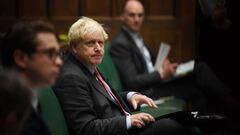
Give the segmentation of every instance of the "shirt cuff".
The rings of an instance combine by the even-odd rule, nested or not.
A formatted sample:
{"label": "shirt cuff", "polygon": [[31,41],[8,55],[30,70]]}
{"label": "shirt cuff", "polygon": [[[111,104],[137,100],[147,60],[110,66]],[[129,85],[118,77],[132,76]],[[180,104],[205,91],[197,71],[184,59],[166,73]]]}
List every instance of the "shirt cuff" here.
{"label": "shirt cuff", "polygon": [[157,69],[158,72],[161,78],[163,78],[162,73],[163,75],[163,71],[161,67],[160,69]]}
{"label": "shirt cuff", "polygon": [[133,95],[139,93],[137,92],[129,92],[127,95],[127,100],[130,104],[131,103],[131,99]]}
{"label": "shirt cuff", "polygon": [[126,120],[127,130],[131,128],[132,127],[131,122],[131,115],[127,115],[126,118]]}

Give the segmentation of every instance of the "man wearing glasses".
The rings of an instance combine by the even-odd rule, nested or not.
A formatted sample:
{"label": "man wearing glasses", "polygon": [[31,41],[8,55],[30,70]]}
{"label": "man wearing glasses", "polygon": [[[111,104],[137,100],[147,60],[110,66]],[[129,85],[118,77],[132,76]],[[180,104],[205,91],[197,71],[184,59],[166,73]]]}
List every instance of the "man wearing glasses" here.
{"label": "man wearing glasses", "polygon": [[37,97],[38,89],[54,84],[59,72],[59,69],[62,64],[62,60],[59,55],[59,45],[55,36],[55,32],[53,26],[45,22],[39,21],[34,22],[21,22],[14,25],[6,34],[3,39],[1,46],[1,56],[2,64],[4,69],[12,69],[16,70],[19,74],[27,83],[31,90],[32,96],[32,109],[29,117],[23,128],[22,134],[27,135],[49,135],[50,133],[42,118],[38,112],[38,99]]}

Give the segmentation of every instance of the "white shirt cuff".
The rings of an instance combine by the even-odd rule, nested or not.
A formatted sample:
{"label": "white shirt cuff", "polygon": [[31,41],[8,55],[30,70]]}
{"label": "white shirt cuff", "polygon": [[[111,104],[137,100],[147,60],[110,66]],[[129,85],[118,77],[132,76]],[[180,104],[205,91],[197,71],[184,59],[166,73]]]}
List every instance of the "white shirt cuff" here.
{"label": "white shirt cuff", "polygon": [[161,67],[160,69],[157,69],[158,72],[161,78],[163,78],[162,73],[163,75],[163,71]]}
{"label": "white shirt cuff", "polygon": [[131,115],[127,115],[126,118],[126,120],[127,130],[131,128],[132,127],[131,122]]}
{"label": "white shirt cuff", "polygon": [[137,93],[138,92],[129,92],[127,95],[127,99],[130,104],[131,100],[131,99],[133,95]]}

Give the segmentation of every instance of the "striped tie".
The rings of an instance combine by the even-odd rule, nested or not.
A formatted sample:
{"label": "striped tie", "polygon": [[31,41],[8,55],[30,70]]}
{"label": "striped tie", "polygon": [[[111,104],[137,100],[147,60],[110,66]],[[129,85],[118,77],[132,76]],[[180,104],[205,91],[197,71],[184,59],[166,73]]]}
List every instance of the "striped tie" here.
{"label": "striped tie", "polygon": [[129,115],[129,114],[124,108],[117,97],[116,97],[109,86],[104,80],[97,69],[96,68],[95,72],[97,80],[100,82],[106,91],[115,102],[121,109],[124,113],[125,115]]}

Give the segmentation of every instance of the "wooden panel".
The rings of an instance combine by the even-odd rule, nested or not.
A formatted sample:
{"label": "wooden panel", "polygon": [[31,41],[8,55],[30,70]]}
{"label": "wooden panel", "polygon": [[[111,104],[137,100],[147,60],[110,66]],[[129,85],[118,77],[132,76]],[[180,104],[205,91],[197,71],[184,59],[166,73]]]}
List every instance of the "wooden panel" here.
{"label": "wooden panel", "polygon": [[123,10],[124,5],[127,0],[113,0],[113,15],[118,16],[120,16]]}
{"label": "wooden panel", "polygon": [[1,8],[0,13],[0,18],[1,20],[6,19],[14,19],[16,15],[15,12],[16,12],[15,9],[15,0],[1,0],[0,3],[0,10]]}
{"label": "wooden panel", "polygon": [[[187,0],[176,1],[174,0],[154,0],[150,1],[144,1],[146,8],[144,8],[149,10],[146,17],[143,33],[147,43],[156,56],[160,44],[162,41],[171,44],[170,59],[173,61],[182,62],[194,58],[195,54],[195,25],[194,20],[195,12],[195,1]],[[163,6],[158,6],[160,10],[157,10],[157,7],[162,1]],[[156,7],[155,9],[153,8],[151,7]],[[163,8],[164,9],[160,9],[160,7]]]}
{"label": "wooden panel", "polygon": [[18,0],[19,2],[20,16],[23,18],[35,19],[46,18],[48,15],[47,0]]}
{"label": "wooden panel", "polygon": [[178,6],[175,0],[153,0],[149,1],[145,0],[147,1],[143,1],[145,9],[146,14],[144,28],[142,32],[144,36],[145,40],[145,41],[155,56],[157,55],[159,47],[161,42],[166,42],[171,45],[171,49],[169,57],[171,61],[181,61],[182,59],[182,53],[178,50],[181,50],[181,43],[180,45],[181,38],[180,34],[181,29],[180,14],[176,14],[176,12],[180,12],[179,3]]}
{"label": "wooden panel", "polygon": [[147,2],[150,3],[147,5],[149,5],[146,9],[148,14],[151,16],[174,16],[174,9],[176,2],[175,4],[175,0],[152,0]]}
{"label": "wooden panel", "polygon": [[16,2],[15,0],[0,0],[0,33],[7,31],[16,21],[17,17],[17,13]]}
{"label": "wooden panel", "polygon": [[110,17],[112,12],[112,0],[82,0],[82,7],[79,7],[83,9],[82,11],[82,15],[87,16],[106,16]]}
{"label": "wooden panel", "polygon": [[[179,41],[180,41],[179,28],[173,27],[168,26],[166,24],[162,23],[163,24],[163,27],[158,27],[154,26],[150,23],[146,23],[148,24],[145,24],[145,27],[142,32],[145,39],[145,41],[149,47],[151,51],[154,55],[155,56],[157,55],[160,45],[161,42],[165,42],[171,45],[171,49],[169,58],[173,61],[180,61],[181,57],[181,53],[177,50],[180,50]],[[164,27],[164,26],[166,26],[168,27]]]}
{"label": "wooden panel", "polygon": [[181,3],[179,3],[181,8],[180,9],[180,18],[179,18],[181,22],[181,33],[180,37],[181,41],[180,43],[181,47],[181,50],[178,50],[182,53],[181,56],[182,56],[181,59],[183,60],[187,60],[190,58],[196,57],[195,56],[196,47],[195,26],[195,12],[193,11],[196,11],[196,1],[194,0],[181,0]]}
{"label": "wooden panel", "polygon": [[75,17],[79,15],[79,9],[78,11],[79,1],[77,0],[70,0],[72,1],[66,0],[51,0],[50,3],[50,17],[56,18],[60,18]]}
{"label": "wooden panel", "polygon": [[[82,15],[91,17],[103,24],[110,36],[110,42],[114,38],[122,25],[119,19],[119,15],[122,13],[122,9],[126,0],[70,0],[72,1],[66,0],[1,0],[0,5],[1,10],[0,13],[1,16],[0,21],[0,32],[5,31],[7,27],[20,19],[30,20],[35,19],[45,19],[53,23],[56,27],[58,32],[62,34],[67,33],[70,25]],[[170,54],[170,59],[178,62],[191,59],[195,56],[195,19],[195,8],[196,0],[140,0],[144,5],[146,14],[144,27],[141,32],[152,51],[156,54],[160,44],[162,41],[167,42],[172,46]],[[15,19],[8,19],[13,18]]]}

